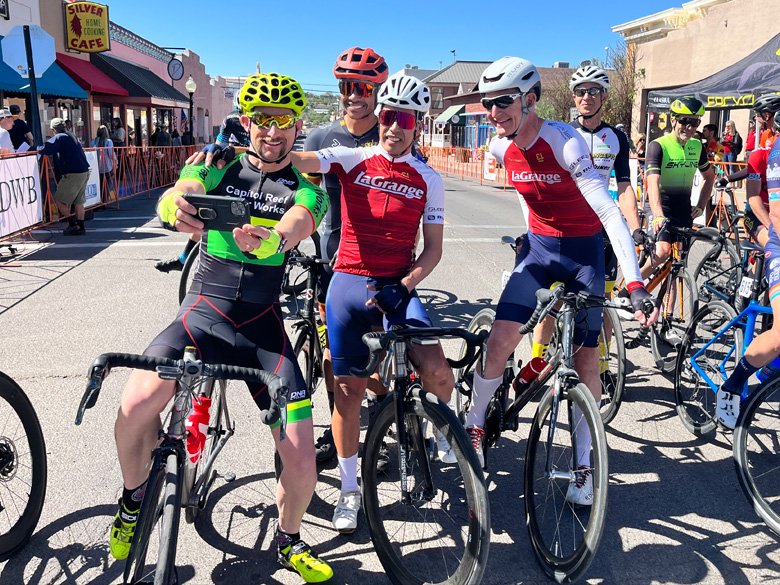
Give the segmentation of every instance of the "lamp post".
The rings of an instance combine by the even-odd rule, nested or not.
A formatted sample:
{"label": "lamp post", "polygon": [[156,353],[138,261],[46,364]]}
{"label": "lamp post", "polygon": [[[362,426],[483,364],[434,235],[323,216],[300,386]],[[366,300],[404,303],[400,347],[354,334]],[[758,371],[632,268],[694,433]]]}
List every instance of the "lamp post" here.
{"label": "lamp post", "polygon": [[193,128],[194,124],[193,115],[193,94],[196,92],[197,86],[191,74],[185,83],[185,88],[189,95],[189,135],[190,137],[189,142],[190,146],[195,144],[194,139]]}

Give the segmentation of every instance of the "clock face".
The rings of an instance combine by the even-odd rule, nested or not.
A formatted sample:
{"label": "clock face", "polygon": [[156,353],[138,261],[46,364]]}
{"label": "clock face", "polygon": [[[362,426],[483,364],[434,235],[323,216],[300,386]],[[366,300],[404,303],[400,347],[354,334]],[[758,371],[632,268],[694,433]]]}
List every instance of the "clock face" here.
{"label": "clock face", "polygon": [[174,57],[169,62],[167,67],[168,73],[171,79],[175,81],[179,80],[183,77],[184,71],[184,67],[181,61]]}

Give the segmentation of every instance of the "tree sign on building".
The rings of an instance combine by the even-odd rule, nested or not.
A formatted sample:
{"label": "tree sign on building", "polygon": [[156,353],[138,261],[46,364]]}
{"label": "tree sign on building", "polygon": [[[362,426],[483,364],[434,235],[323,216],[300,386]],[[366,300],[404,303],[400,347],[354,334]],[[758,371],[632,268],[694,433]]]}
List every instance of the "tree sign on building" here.
{"label": "tree sign on building", "polygon": [[[36,79],[42,77],[46,70],[53,64],[56,57],[54,39],[41,26],[29,24],[33,64]],[[24,35],[24,25],[18,25],[11,29],[1,42],[3,57],[3,61],[23,77],[29,77]]]}
{"label": "tree sign on building", "polygon": [[92,53],[102,52],[110,50],[109,18],[107,6],[93,2],[80,1],[64,4],[67,48],[72,51]]}

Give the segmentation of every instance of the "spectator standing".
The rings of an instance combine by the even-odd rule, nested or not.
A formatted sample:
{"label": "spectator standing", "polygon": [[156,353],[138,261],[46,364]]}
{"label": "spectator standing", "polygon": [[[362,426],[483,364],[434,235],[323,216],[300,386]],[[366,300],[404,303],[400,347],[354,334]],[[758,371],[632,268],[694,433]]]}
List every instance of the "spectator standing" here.
{"label": "spectator standing", "polygon": [[177,130],[175,129],[174,129],[171,134],[171,145],[174,146],[182,146],[182,143],[181,138]]}
{"label": "spectator standing", "polygon": [[710,161],[717,162],[723,161],[724,149],[723,145],[718,140],[717,126],[714,124],[706,124],[702,129],[702,141],[706,149],[708,158]]}
{"label": "spectator standing", "polygon": [[63,231],[63,235],[82,235],[86,233],[84,221],[85,210],[86,188],[90,173],[90,168],[83,149],[81,145],[73,134],[66,131],[66,122],[61,118],[53,118],[50,123],[50,127],[53,131],[53,136],[38,148],[38,154],[43,155],[51,155],[55,160],[55,165],[61,175],[54,196],[61,217],[69,216],[71,205],[75,205],[76,217],[70,216],[68,227]]}
{"label": "spectator standing", "polygon": [[13,116],[8,108],[0,108],[0,154],[10,154],[14,153],[16,149],[14,148],[10,134],[13,124]]}
{"label": "spectator standing", "polygon": [[745,147],[745,156],[744,160],[747,161],[751,153],[755,148],[755,141],[756,137],[755,122],[754,120],[750,120],[748,124],[748,131],[746,139],[744,143]]}
{"label": "spectator standing", "polygon": [[112,123],[112,131],[110,137],[115,147],[123,147],[127,145],[127,134],[121,122],[120,118],[114,117]]}
{"label": "spectator standing", "polygon": [[[736,126],[733,120],[726,121],[725,133],[722,139],[722,143],[724,150],[723,161],[727,163],[733,163],[737,161],[737,157],[741,152],[743,145],[742,138],[736,130]],[[732,164],[728,164],[725,169],[726,173],[730,174],[736,171],[736,167]]]}
{"label": "spectator standing", "polygon": [[10,131],[11,140],[15,150],[18,150],[22,144],[26,142],[30,148],[34,145],[34,138],[28,125],[21,117],[21,108],[17,105],[11,105],[9,108],[14,120],[12,129]]}
{"label": "spectator standing", "polygon": [[160,147],[166,147],[171,146],[171,135],[168,131],[168,126],[164,124],[158,132],[157,137],[157,141],[156,145]]}
{"label": "spectator standing", "polygon": [[111,201],[115,190],[113,185],[112,172],[115,169],[116,157],[113,146],[113,142],[109,137],[109,133],[108,129],[105,125],[101,125],[98,129],[96,138],[92,140],[91,146],[97,149],[99,165],[100,183],[101,187],[110,194],[109,197],[103,198],[105,202]]}

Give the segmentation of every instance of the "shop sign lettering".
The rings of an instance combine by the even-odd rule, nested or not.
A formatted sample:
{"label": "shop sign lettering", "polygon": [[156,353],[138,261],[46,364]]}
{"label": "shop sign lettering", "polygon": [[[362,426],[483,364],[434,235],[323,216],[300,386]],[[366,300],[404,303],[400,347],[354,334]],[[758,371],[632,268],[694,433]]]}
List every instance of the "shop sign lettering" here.
{"label": "shop sign lettering", "polygon": [[67,44],[69,50],[93,53],[106,51],[110,50],[109,22],[108,7],[98,3],[82,1],[65,4],[65,13]]}

